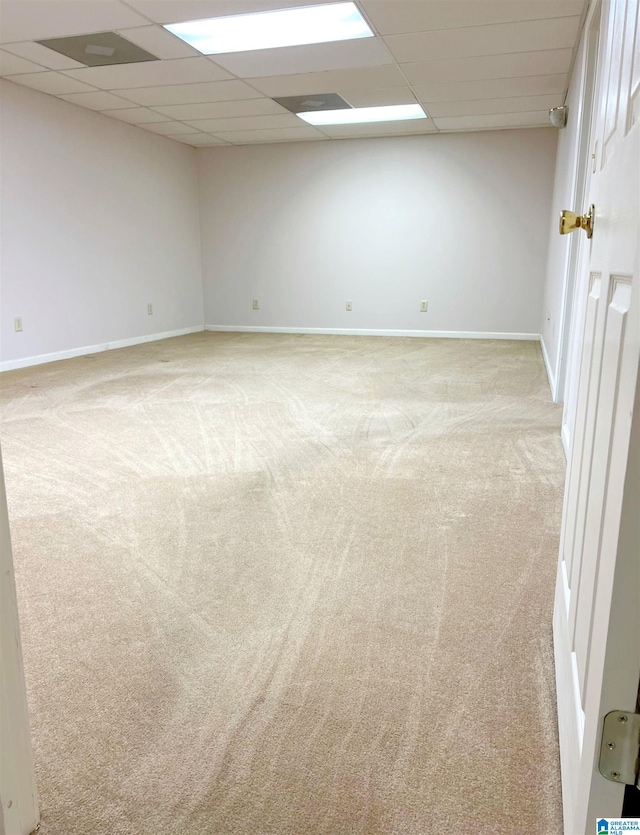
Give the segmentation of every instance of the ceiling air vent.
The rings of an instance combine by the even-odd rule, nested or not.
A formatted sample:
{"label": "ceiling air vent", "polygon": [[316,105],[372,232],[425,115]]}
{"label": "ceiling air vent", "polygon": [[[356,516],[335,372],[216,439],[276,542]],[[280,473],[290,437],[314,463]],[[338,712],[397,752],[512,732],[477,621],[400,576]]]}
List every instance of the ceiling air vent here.
{"label": "ceiling air vent", "polygon": [[346,102],[339,94],[333,93],[326,94],[315,94],[303,96],[293,96],[274,98],[274,101],[293,113],[307,112],[327,110],[351,109],[351,105]]}
{"label": "ceiling air vent", "polygon": [[117,34],[113,32],[102,32],[93,34],[36,41],[40,44],[67,57],[89,66],[101,66],[142,62],[160,60],[156,57]]}

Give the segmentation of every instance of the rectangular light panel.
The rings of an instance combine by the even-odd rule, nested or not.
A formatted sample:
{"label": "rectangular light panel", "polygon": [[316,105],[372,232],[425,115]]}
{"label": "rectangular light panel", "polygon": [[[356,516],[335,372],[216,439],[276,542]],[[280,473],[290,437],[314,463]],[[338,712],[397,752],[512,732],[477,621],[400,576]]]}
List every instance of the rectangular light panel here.
{"label": "rectangular light panel", "polygon": [[426,119],[427,116],[419,104],[401,105],[357,108],[325,111],[299,112],[296,115],[314,126],[345,124],[351,124],[405,120]]}
{"label": "rectangular light panel", "polygon": [[166,29],[202,53],[209,55],[363,38],[373,37],[373,33],[353,2],[340,3],[228,16],[164,25]]}

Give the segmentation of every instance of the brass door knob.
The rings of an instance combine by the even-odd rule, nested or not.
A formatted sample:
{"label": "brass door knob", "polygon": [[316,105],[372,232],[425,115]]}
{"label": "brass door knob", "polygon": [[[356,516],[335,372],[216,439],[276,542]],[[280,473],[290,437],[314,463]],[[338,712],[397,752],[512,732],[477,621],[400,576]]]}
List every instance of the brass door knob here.
{"label": "brass door knob", "polygon": [[560,214],[559,231],[561,235],[568,234],[579,228],[584,229],[588,238],[592,238],[593,232],[595,209],[593,204],[589,208],[588,213],[584,215],[578,215],[573,212],[564,209]]}

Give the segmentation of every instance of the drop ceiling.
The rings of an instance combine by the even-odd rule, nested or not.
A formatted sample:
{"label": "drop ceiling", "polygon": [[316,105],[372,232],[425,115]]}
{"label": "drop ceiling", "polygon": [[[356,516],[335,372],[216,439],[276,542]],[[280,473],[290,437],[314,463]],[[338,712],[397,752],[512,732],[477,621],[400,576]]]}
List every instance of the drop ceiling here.
{"label": "drop ceiling", "polygon": [[[367,39],[204,56],[164,29],[162,24],[202,18],[316,4],[324,0],[0,0],[0,77],[195,147],[546,126],[549,108],[562,104],[586,0],[355,0],[376,36]],[[420,103],[430,118],[426,120],[312,127],[273,99],[336,93],[353,107],[363,107]],[[91,68],[35,42],[112,31],[159,59]]]}

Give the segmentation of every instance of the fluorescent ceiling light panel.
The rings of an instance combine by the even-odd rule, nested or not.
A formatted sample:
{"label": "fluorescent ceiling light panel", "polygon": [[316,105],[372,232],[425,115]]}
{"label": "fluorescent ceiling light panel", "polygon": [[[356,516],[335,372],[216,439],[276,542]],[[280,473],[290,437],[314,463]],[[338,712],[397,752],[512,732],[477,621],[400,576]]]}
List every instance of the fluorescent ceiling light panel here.
{"label": "fluorescent ceiling light panel", "polygon": [[229,16],[164,25],[164,27],[203,54],[218,54],[373,37],[373,33],[353,2],[330,4]]}
{"label": "fluorescent ceiling light panel", "polygon": [[311,124],[316,126],[346,124],[351,124],[405,120],[426,119],[427,116],[419,104],[402,105],[371,107],[321,111],[301,112],[296,114],[301,118]]}

